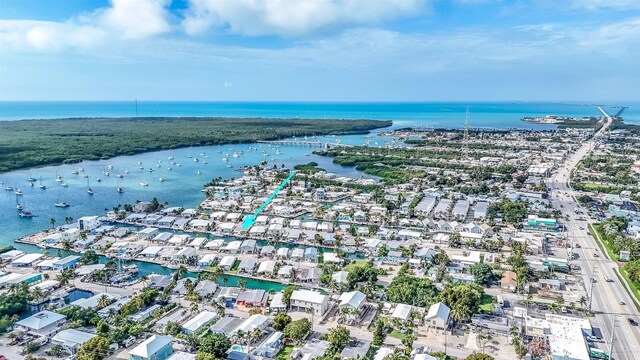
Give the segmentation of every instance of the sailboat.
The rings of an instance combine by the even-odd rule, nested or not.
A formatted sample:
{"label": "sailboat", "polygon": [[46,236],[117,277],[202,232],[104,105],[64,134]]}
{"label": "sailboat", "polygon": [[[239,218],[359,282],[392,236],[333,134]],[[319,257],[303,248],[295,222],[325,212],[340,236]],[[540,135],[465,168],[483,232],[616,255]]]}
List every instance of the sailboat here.
{"label": "sailboat", "polygon": [[60,175],[56,172],[56,182],[62,182],[62,176]]}
{"label": "sailboat", "polygon": [[87,177],[87,192],[89,195],[93,195],[94,193],[93,189],[91,188],[89,183],[89,179]]}
{"label": "sailboat", "polygon": [[27,181],[32,183],[37,181],[38,180],[34,178],[31,174],[30,172],[30,175],[28,179],[27,180]]}
{"label": "sailboat", "polygon": [[6,191],[14,191],[14,188],[11,186],[7,185],[5,188]]}
{"label": "sailboat", "polygon": [[124,193],[124,189],[121,187],[117,187],[117,189],[116,189],[118,193]]}
{"label": "sailboat", "polygon": [[16,188],[15,193],[16,196],[22,196],[25,194],[18,188]]}
{"label": "sailboat", "polygon": [[161,170],[160,172],[159,176],[160,175],[158,180],[161,182],[164,182],[165,180],[163,176],[162,175]]}
{"label": "sailboat", "polygon": [[125,167],[124,173],[127,174],[129,174],[129,171],[127,167]]}
{"label": "sailboat", "polygon": [[22,211],[23,210],[23,206],[20,203],[20,197],[16,196],[16,208],[18,211]]}
{"label": "sailboat", "polygon": [[39,184],[40,182],[39,188],[43,190],[46,190],[47,188],[47,186],[43,184],[42,183],[42,178],[40,178]]}
{"label": "sailboat", "polygon": [[54,205],[57,207],[64,208],[66,208],[70,206],[69,203],[60,200],[60,196],[58,196],[58,200],[57,201]]}
{"label": "sailboat", "polygon": [[68,183],[64,182],[63,181],[60,185],[63,187],[68,187],[69,186]]}
{"label": "sailboat", "polygon": [[24,210],[23,210],[19,212],[19,216],[22,218],[33,218],[34,216],[34,214],[28,211]]}

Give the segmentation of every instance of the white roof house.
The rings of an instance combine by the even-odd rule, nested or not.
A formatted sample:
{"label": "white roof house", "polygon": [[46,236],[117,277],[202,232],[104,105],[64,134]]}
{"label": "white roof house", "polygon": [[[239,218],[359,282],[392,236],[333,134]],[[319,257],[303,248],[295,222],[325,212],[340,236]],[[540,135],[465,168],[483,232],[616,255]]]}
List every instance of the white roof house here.
{"label": "white roof house", "polygon": [[394,318],[402,320],[408,320],[412,310],[412,306],[411,305],[403,304],[397,304],[397,306],[396,307],[391,315],[392,318]]}
{"label": "white roof house", "polygon": [[429,325],[434,326],[441,328],[446,328],[449,319],[450,309],[448,306],[441,302],[439,302],[430,306],[425,319]]}
{"label": "white roof house", "polygon": [[359,291],[351,291],[353,292],[348,292],[341,294],[338,300],[340,307],[348,306],[354,309],[359,309],[364,303],[366,299],[366,295]]}
{"label": "white roof house", "polygon": [[276,262],[272,260],[266,260],[268,261],[264,261],[260,262],[257,272],[258,273],[273,273],[275,268]]}
{"label": "white roof house", "polygon": [[182,326],[186,334],[194,333],[201,329],[212,321],[217,318],[217,314],[213,312],[205,310],[199,313],[195,316],[183,324]]}
{"label": "white roof house", "polygon": [[69,350],[73,352],[77,349],[84,343],[93,338],[97,336],[97,335],[90,333],[81,331],[74,329],[65,329],[54,335],[51,340],[54,344],[58,344]]}
{"label": "white roof house", "polygon": [[46,336],[58,330],[61,325],[66,321],[66,317],[67,316],[46,310],[19,321],[14,325],[19,329],[23,329],[29,332]]}
{"label": "white roof house", "polygon": [[169,336],[157,335],[153,335],[131,350],[129,351],[129,355],[135,358],[140,359],[155,359],[156,354],[166,351],[165,349],[172,346],[173,338]]}
{"label": "white roof house", "polygon": [[36,253],[31,253],[20,257],[16,259],[11,262],[11,266],[16,267],[27,267],[31,266],[37,261],[44,256],[44,254]]}

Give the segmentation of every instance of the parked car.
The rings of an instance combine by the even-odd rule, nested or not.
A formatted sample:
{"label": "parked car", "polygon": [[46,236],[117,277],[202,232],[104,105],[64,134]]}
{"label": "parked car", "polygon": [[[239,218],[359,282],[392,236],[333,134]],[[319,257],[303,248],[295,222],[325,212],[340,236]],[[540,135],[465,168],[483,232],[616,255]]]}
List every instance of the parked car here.
{"label": "parked car", "polygon": [[630,323],[633,326],[638,326],[638,322],[635,320],[631,318],[628,318],[629,325]]}
{"label": "parked car", "polygon": [[581,245],[578,243],[576,243],[575,246],[575,248],[581,248]]}

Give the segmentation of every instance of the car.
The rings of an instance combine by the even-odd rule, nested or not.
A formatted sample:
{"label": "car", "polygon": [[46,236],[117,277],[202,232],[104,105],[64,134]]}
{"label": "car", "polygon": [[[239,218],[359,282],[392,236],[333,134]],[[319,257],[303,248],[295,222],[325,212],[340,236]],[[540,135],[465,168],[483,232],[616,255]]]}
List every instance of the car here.
{"label": "car", "polygon": [[634,326],[638,326],[638,322],[635,320],[631,318],[626,319],[628,320],[629,324],[630,324]]}
{"label": "car", "polygon": [[606,282],[613,282],[613,280],[607,277],[605,277]]}
{"label": "car", "polygon": [[580,226],[580,230],[584,230],[584,227],[582,226]]}
{"label": "car", "polygon": [[593,256],[594,257],[598,258],[600,256],[596,253],[594,253]]}
{"label": "car", "polygon": [[625,305],[627,304],[623,301],[619,301],[619,303],[618,301],[619,305]]}
{"label": "car", "polygon": [[581,245],[578,243],[576,243],[575,246],[575,248],[581,248]]}

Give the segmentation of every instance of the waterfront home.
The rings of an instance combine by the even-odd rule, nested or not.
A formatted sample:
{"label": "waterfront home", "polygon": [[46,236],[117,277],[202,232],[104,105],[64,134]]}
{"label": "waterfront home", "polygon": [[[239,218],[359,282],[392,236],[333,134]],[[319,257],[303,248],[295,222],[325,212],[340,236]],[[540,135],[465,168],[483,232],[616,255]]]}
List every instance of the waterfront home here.
{"label": "waterfront home", "polygon": [[10,287],[11,285],[18,284],[27,284],[27,285],[36,283],[42,281],[42,275],[38,273],[31,273],[23,274],[13,273],[9,273],[0,277],[0,288]]}
{"label": "waterfront home", "polygon": [[167,232],[161,232],[159,233],[158,233],[153,237],[151,241],[154,243],[160,244],[164,244],[168,242],[174,234]]}
{"label": "waterfront home", "polygon": [[41,270],[53,270],[54,266],[52,265],[56,262],[61,259],[58,257],[53,257],[53,258],[45,260],[39,262],[35,265],[36,269]]}
{"label": "waterfront home", "polygon": [[241,325],[243,322],[243,320],[238,318],[228,316],[221,319],[209,328],[212,333],[218,333],[226,335],[227,337],[231,337]]}
{"label": "waterfront home", "polygon": [[193,317],[183,324],[182,327],[185,334],[191,334],[196,333],[203,328],[213,321],[219,317],[215,312],[204,310]]}
{"label": "waterfront home", "polygon": [[215,254],[206,254],[202,256],[201,256],[199,260],[197,262],[197,266],[200,268],[211,266],[212,263],[217,259],[217,255]]}
{"label": "waterfront home", "polygon": [[204,246],[204,248],[212,250],[216,250],[219,249],[225,244],[224,239],[215,239],[207,242]]}
{"label": "waterfront home", "polygon": [[299,310],[305,310],[309,309],[317,315],[323,315],[328,308],[329,304],[329,296],[322,294],[318,292],[304,289],[293,290],[291,297],[290,302],[292,308],[296,308]]}
{"label": "waterfront home", "polygon": [[237,254],[239,251],[242,245],[242,241],[241,241],[235,240],[237,241],[232,241],[226,244],[226,246],[221,250],[223,251],[232,254]]}
{"label": "waterfront home", "polygon": [[235,263],[236,259],[236,257],[231,255],[227,255],[222,258],[218,264],[218,268],[219,268],[226,271],[232,270],[231,269]]}
{"label": "waterfront home", "polygon": [[255,224],[260,225],[267,225],[268,221],[268,216],[263,215],[259,215],[261,216],[256,217],[255,222]]}
{"label": "waterfront home", "polygon": [[219,286],[213,281],[211,280],[204,279],[199,281],[197,285],[195,286],[194,290],[201,298],[205,299],[210,298],[214,295],[217,290]]}
{"label": "waterfront home", "polygon": [[53,268],[56,270],[64,270],[68,268],[73,268],[79,263],[81,256],[71,255],[61,259],[54,262],[53,263]]}
{"label": "waterfront home", "polygon": [[72,243],[78,240],[80,231],[78,228],[69,228],[71,229],[66,229],[61,233],[60,234],[60,241],[63,242],[67,242]]}
{"label": "waterfront home", "polygon": [[278,249],[276,253],[276,257],[283,259],[288,259],[290,250],[289,249],[285,247],[282,247]]}
{"label": "waterfront home", "polygon": [[98,335],[74,329],[67,329],[61,331],[52,337],[51,341],[53,345],[54,344],[60,345],[65,351],[71,354],[75,354],[82,344],[93,338]]}
{"label": "waterfront home", "polygon": [[348,272],[344,271],[336,271],[338,272],[334,272],[331,277],[334,282],[338,284],[346,284],[348,281]]}
{"label": "waterfront home", "polygon": [[285,266],[281,266],[278,271],[278,278],[285,279],[290,279],[293,273],[293,266],[289,265],[283,265]]}
{"label": "waterfront home", "polygon": [[149,282],[150,280],[149,286],[157,289],[162,290],[168,286],[173,282],[173,275],[170,274],[166,275],[153,274],[149,275]]}
{"label": "waterfront home", "polygon": [[159,219],[156,222],[158,226],[163,227],[171,227],[177,218],[174,216],[164,216]]}
{"label": "waterfront home", "polygon": [[260,262],[257,272],[259,274],[265,274],[272,275],[275,269],[276,262],[272,260],[266,260],[268,261],[264,261]]}
{"label": "waterfront home", "polygon": [[255,225],[251,227],[249,231],[249,235],[253,237],[261,237],[266,233],[267,227],[262,225]]}
{"label": "waterfront home", "polygon": [[177,252],[177,250],[175,248],[171,247],[163,247],[163,250],[161,251],[159,255],[161,259],[165,261],[169,261],[173,260],[175,255]]}
{"label": "waterfront home", "polygon": [[324,263],[330,263],[341,264],[343,260],[340,258],[339,258],[337,254],[332,252],[325,252],[327,253],[323,253],[323,259]]}
{"label": "waterfront home", "polygon": [[221,233],[227,235],[231,234],[235,227],[235,223],[229,222],[223,222],[225,223],[221,223],[217,226],[217,230]]}
{"label": "waterfront home", "polygon": [[286,240],[291,243],[295,243],[300,241],[302,233],[299,229],[293,228],[291,230],[290,228],[286,236]]}
{"label": "waterfront home", "polygon": [[64,315],[45,310],[17,322],[14,324],[15,329],[37,336],[50,336],[58,332],[66,321],[67,317]]}
{"label": "waterfront home", "polygon": [[283,231],[283,225],[278,223],[270,223],[267,230],[267,235],[272,237],[281,236]]}
{"label": "waterfront home", "polygon": [[304,260],[308,262],[317,262],[318,258],[318,249],[316,248],[309,247],[304,250]]}
{"label": "waterfront home", "polygon": [[138,239],[143,240],[150,240],[154,238],[159,231],[157,228],[146,228],[137,232],[137,235]]}
{"label": "waterfront home", "polygon": [[101,298],[105,297],[110,301],[115,301],[117,298],[113,295],[105,293],[98,293],[88,298],[84,298],[78,299],[74,301],[69,304],[71,306],[77,306],[84,309],[97,308]]}
{"label": "waterfront home", "polygon": [[268,294],[265,290],[257,289],[253,289],[242,291],[238,296],[236,302],[236,306],[254,307],[258,308],[262,307],[266,307],[268,299]]}
{"label": "waterfront home", "polygon": [[190,236],[186,234],[175,234],[168,240],[168,244],[170,244],[176,246],[184,245],[189,240]]}
{"label": "waterfront home", "polygon": [[189,276],[178,280],[175,286],[172,290],[172,294],[187,295],[189,286],[186,284],[189,283],[195,287],[195,286],[197,282],[197,278]]}
{"label": "waterfront home", "polygon": [[263,246],[265,247],[260,248],[260,256],[267,256],[271,257],[274,254],[275,250],[274,246],[269,245]]}
{"label": "waterfront home", "polygon": [[311,267],[313,268],[305,268],[299,269],[298,274],[298,278],[301,282],[310,283],[316,283],[320,280],[319,279],[322,274],[322,270],[316,267]]}
{"label": "waterfront home", "polygon": [[40,288],[45,294],[53,291],[59,287],[59,281],[55,280],[45,280],[45,281],[30,286],[31,289]]}
{"label": "waterfront home", "polygon": [[74,270],[74,274],[81,277],[89,275],[97,271],[101,270],[105,268],[105,264],[97,263],[98,264],[83,265],[78,267]]}
{"label": "waterfront home", "polygon": [[201,232],[207,231],[210,227],[211,223],[209,220],[201,219],[194,219],[190,221],[188,225],[191,230]]}
{"label": "waterfront home", "polygon": [[11,262],[11,266],[14,267],[33,267],[39,259],[40,260],[43,256],[44,258],[44,254],[36,253],[32,253],[30,254],[26,254],[12,261]]}
{"label": "waterfront home", "polygon": [[173,352],[173,338],[169,336],[157,335],[152,335],[136,347],[129,351],[129,360],[166,360]]}
{"label": "waterfront home", "polygon": [[189,219],[187,218],[179,218],[174,221],[172,228],[182,230],[184,230],[187,226],[189,222]]}
{"label": "waterfront home", "polygon": [[243,253],[252,253],[256,251],[256,240],[249,239],[242,241],[240,248],[240,252]]}
{"label": "waterfront home", "polygon": [[251,258],[244,258],[246,259],[242,259],[238,267],[238,272],[247,274],[252,275],[255,271],[258,263],[257,259]]}
{"label": "waterfront home", "polygon": [[158,221],[162,218],[162,215],[156,214],[148,214],[143,221],[145,224],[150,225],[156,225]]}
{"label": "waterfront home", "polygon": [[292,260],[297,261],[301,261],[304,257],[305,250],[301,248],[295,248],[291,250],[291,254],[290,256]]}
{"label": "waterfront home", "polygon": [[398,251],[393,250],[395,251],[389,251],[387,255],[387,256],[384,257],[383,262],[387,264],[395,265],[399,265],[407,260],[406,259],[402,254],[402,253]]}
{"label": "waterfront home", "polygon": [[0,262],[9,262],[14,260],[26,254],[25,253],[25,252],[17,250],[11,250],[0,254]]}
{"label": "waterfront home", "polygon": [[297,219],[296,219],[289,221],[289,227],[292,229],[300,229],[301,227],[301,221]]}
{"label": "waterfront home", "polygon": [[196,249],[200,249],[207,241],[208,240],[204,237],[196,237],[187,245]]}
{"label": "waterfront home", "polygon": [[79,230],[82,231],[92,231],[97,228],[100,224],[99,217],[97,216],[83,216],[77,220],[77,225]]}
{"label": "waterfront home", "polygon": [[313,340],[305,342],[301,348],[295,348],[291,355],[291,360],[295,360],[299,359],[304,360],[312,360],[322,356],[326,353],[330,346],[329,342],[325,340],[313,339]]}
{"label": "waterfront home", "polygon": [[278,331],[275,331],[268,337],[253,351],[253,355],[258,357],[269,358],[275,358],[278,353],[282,347],[283,333]]}

